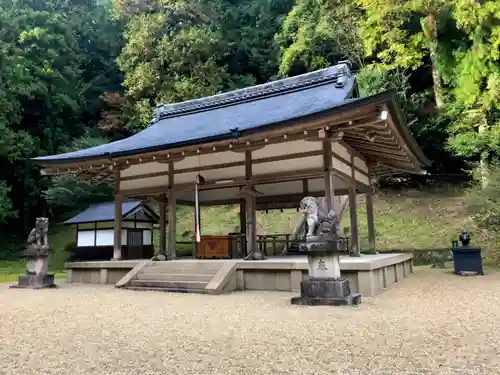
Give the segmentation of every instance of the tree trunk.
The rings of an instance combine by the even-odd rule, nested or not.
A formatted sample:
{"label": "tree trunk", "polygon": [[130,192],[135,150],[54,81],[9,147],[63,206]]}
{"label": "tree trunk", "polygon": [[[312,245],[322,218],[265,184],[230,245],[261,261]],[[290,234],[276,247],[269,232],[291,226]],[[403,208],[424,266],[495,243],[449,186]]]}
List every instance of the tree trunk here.
{"label": "tree trunk", "polygon": [[438,35],[437,24],[434,13],[429,13],[426,19],[422,20],[422,26],[424,34],[426,38],[429,50],[432,68],[433,86],[434,93],[435,97],[436,107],[439,109],[443,108],[445,103],[444,98],[444,93],[441,79],[437,65],[438,61]]}

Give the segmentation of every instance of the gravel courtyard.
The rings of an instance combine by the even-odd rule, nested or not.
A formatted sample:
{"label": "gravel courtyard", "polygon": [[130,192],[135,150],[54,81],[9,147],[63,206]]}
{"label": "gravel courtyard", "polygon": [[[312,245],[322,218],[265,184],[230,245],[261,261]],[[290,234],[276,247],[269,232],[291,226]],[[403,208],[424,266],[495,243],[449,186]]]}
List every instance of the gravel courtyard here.
{"label": "gravel courtyard", "polygon": [[421,270],[375,298],[365,298],[358,308],[302,307],[289,305],[290,293],[264,292],[236,292],[228,295],[214,296],[117,290],[110,286],[61,285],[60,289],[39,291],[8,289],[8,284],[0,284],[0,374],[94,374],[98,375],[131,374],[222,374],[399,374],[499,374],[500,365],[500,272],[474,278],[462,278],[436,270]]}

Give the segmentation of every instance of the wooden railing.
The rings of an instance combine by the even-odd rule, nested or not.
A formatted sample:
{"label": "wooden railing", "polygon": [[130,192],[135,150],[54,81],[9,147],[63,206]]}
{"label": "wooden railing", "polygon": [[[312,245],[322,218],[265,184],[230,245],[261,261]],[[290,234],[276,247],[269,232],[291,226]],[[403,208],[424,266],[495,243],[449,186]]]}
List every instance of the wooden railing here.
{"label": "wooden railing", "polygon": [[[289,253],[297,253],[298,246],[303,243],[303,239],[292,240],[292,234],[288,233],[282,234],[273,234],[257,235],[257,245],[259,248],[260,252],[266,256],[275,256],[286,255]],[[193,241],[176,241],[178,257],[194,256],[193,251],[196,247],[196,243]],[[237,257],[242,258],[246,255],[244,253],[246,249],[244,235],[239,235],[231,237],[235,240],[231,242],[231,246],[235,246],[238,247],[230,252]],[[349,237],[341,237],[339,243],[340,250],[343,252],[349,253],[350,249],[350,241]],[[283,249],[287,249],[288,251],[283,252]],[[291,250],[295,247],[295,251]]]}
{"label": "wooden railing", "polygon": [[[283,249],[291,250],[294,246],[298,248],[301,243],[303,243],[303,239],[292,240],[292,234],[267,234],[265,235],[257,235],[257,243],[259,247],[260,252],[266,256],[287,255],[288,251],[283,252]],[[341,251],[349,253],[350,247],[349,237],[340,237],[339,246]]]}

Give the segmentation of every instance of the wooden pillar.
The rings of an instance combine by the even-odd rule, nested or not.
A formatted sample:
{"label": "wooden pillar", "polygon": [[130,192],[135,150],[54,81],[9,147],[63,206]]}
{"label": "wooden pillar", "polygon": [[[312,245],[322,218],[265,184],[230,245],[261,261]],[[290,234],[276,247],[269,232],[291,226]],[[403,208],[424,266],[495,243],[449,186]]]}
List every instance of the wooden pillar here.
{"label": "wooden pillar", "polygon": [[166,257],[166,241],[167,209],[167,200],[165,194],[162,194],[160,198],[160,211],[159,232],[160,230],[159,237],[159,248],[158,255],[165,255]]}
{"label": "wooden pillar", "polygon": [[115,190],[114,225],[114,243],[113,260],[122,260],[122,208],[123,197],[120,191],[120,170],[117,168],[115,171]]}
{"label": "wooden pillar", "polygon": [[246,220],[246,203],[245,199],[241,199],[240,202],[240,206],[239,204],[240,210],[239,216],[240,222],[240,233],[246,233],[246,225],[247,227]]}
{"label": "wooden pillar", "polygon": [[324,168],[325,190],[325,197],[327,205],[328,212],[335,209],[334,198],[335,195],[334,190],[334,183],[333,164],[332,147],[330,139],[324,139],[322,143],[323,147],[323,162]]}
{"label": "wooden pillar", "polygon": [[357,206],[357,184],[355,176],[354,161],[354,157],[355,156],[351,155],[351,177],[349,187],[349,207],[350,215],[351,237],[351,256],[360,256],[359,237],[358,219]]}
{"label": "wooden pillar", "polygon": [[167,259],[176,259],[176,196],[175,192],[174,169],[174,163],[169,161],[168,168],[168,183],[169,187],[168,192],[168,244]]}
{"label": "wooden pillar", "polygon": [[366,208],[367,216],[368,238],[368,242],[370,251],[377,254],[376,247],[376,241],[374,221],[373,204],[373,194],[371,189],[367,192],[366,197]]}
{"label": "wooden pillar", "polygon": [[[246,224],[247,252],[252,259],[258,260],[263,259],[263,257],[257,245],[257,236],[256,213],[256,196],[249,194],[245,196]],[[245,174],[246,180],[250,180],[252,177],[252,154],[250,150],[245,150]]]}

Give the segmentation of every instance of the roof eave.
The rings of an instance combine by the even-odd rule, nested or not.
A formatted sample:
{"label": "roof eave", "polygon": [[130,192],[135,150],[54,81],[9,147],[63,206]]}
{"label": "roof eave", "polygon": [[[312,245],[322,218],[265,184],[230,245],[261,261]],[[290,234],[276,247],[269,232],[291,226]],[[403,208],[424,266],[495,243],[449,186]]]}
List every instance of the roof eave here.
{"label": "roof eave", "polygon": [[[397,119],[398,127],[411,150],[423,166],[427,166],[432,163],[426,158],[407,127],[399,106],[396,100],[396,90],[390,90],[364,98],[358,98],[354,100],[323,111],[275,123],[263,125],[258,127],[241,131],[239,137],[249,136],[259,132],[268,131],[278,128],[289,127],[307,121],[311,121],[324,116],[331,116],[361,105],[389,105],[396,115]],[[33,160],[38,164],[43,166],[52,167],[57,165],[80,164],[105,160],[110,163],[113,158],[123,157],[153,152],[165,151],[171,149],[188,147],[213,142],[226,141],[234,138],[234,133],[228,132],[223,134],[181,142],[175,144],[163,145],[115,153],[104,156],[62,159],[44,160]],[[352,93],[356,86],[355,79],[349,92]]]}
{"label": "roof eave", "polygon": [[417,143],[405,121],[401,108],[397,101],[397,93],[394,89],[390,91],[393,93],[390,104],[394,110],[398,121],[396,122],[400,125],[397,129],[401,131],[404,138],[411,150],[423,166],[430,166],[432,163],[425,155]]}

